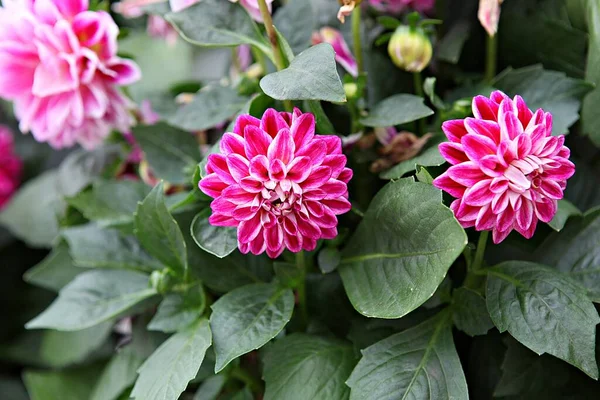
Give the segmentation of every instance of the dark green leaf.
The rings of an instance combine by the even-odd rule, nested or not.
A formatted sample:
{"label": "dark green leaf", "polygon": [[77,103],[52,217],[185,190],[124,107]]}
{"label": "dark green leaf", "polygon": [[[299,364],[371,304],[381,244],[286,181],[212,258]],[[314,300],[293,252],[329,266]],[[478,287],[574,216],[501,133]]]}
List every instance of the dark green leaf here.
{"label": "dark green leaf", "polygon": [[74,197],[67,199],[68,203],[79,210],[87,219],[97,222],[101,226],[116,226],[132,222],[137,203],[145,198],[151,189],[144,183],[140,181],[123,180],[119,181],[107,180],[98,180],[93,183],[91,190],[81,192]]}
{"label": "dark green leaf", "polygon": [[203,382],[198,389],[194,395],[193,400],[216,400],[219,394],[227,381],[227,377],[222,374],[218,374],[210,377]]}
{"label": "dark green leaf", "polygon": [[314,24],[314,19],[311,5],[309,0],[296,0],[286,4],[277,11],[273,19],[274,24],[280,33],[285,37],[291,48],[294,54],[298,54],[308,48],[311,43],[311,36],[313,32]]}
{"label": "dark green leaf", "polygon": [[304,278],[304,272],[294,263],[283,262],[275,261],[273,264],[274,271],[278,281],[282,286],[287,287],[293,288],[297,286]]}
{"label": "dark green leaf", "polygon": [[548,224],[550,227],[556,231],[561,231],[565,225],[570,216],[581,216],[581,211],[575,206],[566,199],[562,199],[558,201],[558,205],[557,212],[553,218]]}
{"label": "dark green leaf", "polygon": [[424,93],[428,96],[430,101],[436,108],[444,110],[448,107],[438,95],[435,92],[436,77],[430,77],[425,79],[423,86]]}
{"label": "dark green leaf", "polygon": [[187,329],[172,336],[159,347],[144,363],[138,371],[139,375],[131,394],[132,398],[140,400],[173,400],[178,399],[180,394],[186,389],[188,382],[196,376],[207,350],[211,344],[212,339],[209,324],[206,319],[202,319]]}
{"label": "dark green leaf", "polygon": [[191,226],[191,235],[198,246],[207,252],[217,257],[222,258],[227,256],[233,252],[238,247],[237,238],[237,227],[221,227],[212,225],[207,221],[211,214],[211,209],[206,209],[198,214],[194,219]]}
{"label": "dark green leaf", "polygon": [[298,333],[286,337],[278,341],[268,349],[264,359],[264,366],[263,375],[266,385],[265,400],[277,400],[281,399],[292,400],[340,400],[348,398],[349,389],[344,382],[350,374],[355,362],[353,350],[350,344],[338,340]]}
{"label": "dark green leaf", "polygon": [[61,241],[51,252],[46,258],[25,273],[23,279],[28,283],[48,289],[57,292],[67,284],[72,281],[74,277],[83,271],[74,265],[69,250],[68,245]]}
{"label": "dark green leaf", "polygon": [[598,110],[600,103],[600,4],[594,0],[581,0],[580,2],[584,8],[583,13],[587,19],[587,25],[589,37],[589,43],[586,70],[586,80],[593,83],[597,86],[584,100],[582,111],[582,124],[583,132],[588,135],[597,146],[600,146],[600,114]]}
{"label": "dark green leaf", "polygon": [[165,17],[178,31],[185,40],[195,45],[210,47],[235,46],[245,44],[250,44],[258,47],[267,52],[270,50],[259,33],[256,25],[245,10],[238,4],[216,0],[205,0],[176,13],[169,13]]}
{"label": "dark green leaf", "polygon": [[175,332],[190,325],[191,323],[199,318],[204,310],[206,303],[205,295],[202,286],[198,283],[189,288],[183,293],[173,293],[168,295],[159,305],[157,312],[148,325],[148,329],[170,333]]}
{"label": "dark green leaf", "polygon": [[433,114],[433,111],[423,104],[423,98],[418,96],[407,94],[398,94],[387,98],[376,105],[371,109],[369,115],[361,119],[361,124],[371,127],[386,127],[403,124],[424,118]]}
{"label": "dark green leaf", "polygon": [[445,160],[441,155],[438,149],[439,144],[443,142],[443,138],[440,137],[431,139],[431,143],[428,143],[427,147],[421,151],[421,153],[411,159],[401,162],[390,169],[381,173],[379,178],[386,179],[398,179],[407,173],[413,171],[417,168],[417,165],[426,166],[438,166],[444,164]]}
{"label": "dark green leaf", "polygon": [[137,272],[122,270],[93,270],[78,275],[74,280],[60,291],[59,296],[45,311],[26,325],[27,329],[46,328],[69,331],[79,330],[94,326],[119,316],[126,312],[137,304],[155,294],[155,290],[148,287],[148,276]]}
{"label": "dark green leaf", "polygon": [[514,70],[510,68],[500,74],[493,83],[493,86],[503,91],[510,96],[521,95],[527,103],[528,107],[534,110],[541,108],[553,114],[553,135],[568,133],[569,127],[579,119],[579,111],[583,97],[593,89],[593,85],[585,81],[567,77],[564,73],[546,70],[540,65],[536,65]]}
{"label": "dark green leaf", "polygon": [[235,115],[244,106],[248,99],[239,95],[236,90],[229,87],[218,86],[204,88],[194,96],[193,101],[178,109],[168,120],[171,125],[189,131],[197,131],[209,129],[225,121]]}
{"label": "dark green leaf", "polygon": [[291,289],[282,289],[273,284],[254,284],[239,288],[225,295],[212,305],[213,312],[210,319],[210,323],[214,338],[214,345],[216,356],[215,372],[219,372],[234,359],[253,350],[260,348],[279,333],[291,318],[294,307],[294,297]]}
{"label": "dark green leaf", "polygon": [[456,327],[471,336],[484,335],[494,326],[487,311],[485,299],[478,293],[468,288],[463,287],[454,291],[453,296],[453,317]]}
{"label": "dark green leaf", "polygon": [[389,337],[369,347],[362,351],[363,356],[353,371],[347,383],[351,388],[350,400],[384,398],[392,400],[397,399],[468,399],[468,390],[462,367],[453,343],[449,311],[442,311],[441,313],[415,327]]}
{"label": "dark green leaf", "polygon": [[170,183],[177,184],[186,184],[189,182],[193,169],[201,158],[198,149],[198,145],[193,136],[188,132],[177,129],[163,123],[159,123],[151,126],[145,126],[141,125],[133,128],[133,135],[143,151],[148,162],[151,167],[153,172],[157,177],[165,180]]}
{"label": "dark green leaf", "polygon": [[454,261],[461,253],[467,242],[467,237],[450,210],[441,203],[441,192],[430,185],[415,182],[409,178],[389,183],[374,198],[357,230],[342,253],[342,263],[339,268],[347,294],[355,308],[365,316],[383,318],[399,318],[415,309],[431,297]]}
{"label": "dark green leaf", "polygon": [[163,265],[148,255],[140,246],[137,240],[132,237],[123,237],[118,231],[111,229],[103,229],[91,224],[67,228],[60,233],[68,244],[74,264],[80,267],[91,268],[104,268],[127,269],[149,272],[156,269],[162,269]]}
{"label": "dark green leaf", "polygon": [[267,95],[278,100],[321,100],[333,102],[346,102],[346,97],[337,69],[334,58],[335,54],[330,44],[321,43],[308,49],[301,53],[290,63],[289,67],[281,71],[269,74],[261,79],[260,86]]}
{"label": "dark green leaf", "polygon": [[551,234],[535,252],[535,259],[542,263],[554,267],[570,276],[586,288],[591,299],[596,302],[600,302],[600,265],[598,261],[600,256],[600,219],[600,209],[594,209],[585,214],[583,218],[572,218],[561,232]]}
{"label": "dark green leaf", "polygon": [[587,297],[584,289],[565,276],[542,265],[521,261],[508,261],[488,270],[487,292],[486,296],[488,309],[492,320],[500,332],[508,331],[514,338],[538,354],[548,353],[566,361],[579,368],[595,379],[599,378],[595,357],[595,328],[600,319],[592,303]]}
{"label": "dark green leaf", "polygon": [[320,269],[322,273],[329,273],[334,271],[339,265],[341,261],[341,255],[338,249],[334,248],[330,248],[326,247],[318,253],[318,264]]}
{"label": "dark green leaf", "polygon": [[40,371],[26,370],[23,375],[23,379],[31,400],[71,400],[88,399],[94,384],[97,378],[98,370],[98,366],[92,365],[87,367],[61,371]]}
{"label": "dark green leaf", "polygon": [[460,21],[451,27],[449,31],[444,35],[436,47],[436,57],[440,60],[453,64],[457,64],[460,58],[464,44],[469,37],[471,29],[471,25],[470,21]]}
{"label": "dark green leaf", "polygon": [[141,244],[148,252],[166,265],[181,273],[185,271],[188,265],[186,245],[183,235],[178,225],[169,212],[164,201],[163,184],[159,183],[141,203],[139,203],[134,219],[135,223],[135,233]]}

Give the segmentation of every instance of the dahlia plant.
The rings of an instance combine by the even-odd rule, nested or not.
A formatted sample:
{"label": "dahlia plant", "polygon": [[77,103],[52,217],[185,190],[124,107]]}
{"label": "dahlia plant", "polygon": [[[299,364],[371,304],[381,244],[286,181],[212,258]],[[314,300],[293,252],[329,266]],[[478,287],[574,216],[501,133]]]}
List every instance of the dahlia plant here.
{"label": "dahlia plant", "polygon": [[459,3],[437,0],[157,0],[3,0],[0,11],[0,249],[3,316],[0,338],[0,394],[1,399],[153,400],[262,399],[266,400],[489,399],[597,398],[596,328],[600,298],[600,150],[600,88],[600,3],[595,0],[465,0]]}

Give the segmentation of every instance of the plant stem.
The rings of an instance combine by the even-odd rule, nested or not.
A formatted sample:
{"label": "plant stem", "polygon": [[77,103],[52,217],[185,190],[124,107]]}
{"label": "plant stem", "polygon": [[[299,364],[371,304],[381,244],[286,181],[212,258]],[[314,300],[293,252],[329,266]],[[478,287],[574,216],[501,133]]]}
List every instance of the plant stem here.
{"label": "plant stem", "polygon": [[352,30],[353,40],[354,54],[356,58],[358,73],[360,74],[364,72],[363,57],[362,53],[361,38],[361,9],[360,4],[353,9],[352,15]]}
{"label": "plant stem", "polygon": [[483,259],[489,235],[489,231],[482,231],[479,238],[477,246],[476,251],[471,268],[473,272],[475,272],[481,269],[483,264]]}
{"label": "plant stem", "polygon": [[299,251],[301,252],[296,253],[296,262],[297,266],[301,272],[301,280],[297,288],[297,293],[299,310],[302,322],[304,327],[306,327],[308,323],[308,313],[306,301],[306,274],[305,255],[303,250]]}
{"label": "plant stem", "polygon": [[[413,74],[414,86],[415,94],[421,97],[425,97],[423,89],[423,81],[422,77],[421,72],[414,72]],[[425,120],[422,118],[417,121],[417,133],[421,135],[425,134]]]}
{"label": "plant stem", "polygon": [[[280,71],[286,67],[285,64],[282,52],[278,43],[277,33],[273,24],[272,18],[265,0],[258,0],[258,3],[263,21],[272,50],[276,69]],[[284,100],[283,102],[285,110],[289,112],[293,112],[293,103],[289,100]]]}
{"label": "plant stem", "polygon": [[248,386],[251,391],[255,393],[263,393],[263,383],[254,376],[244,369],[240,367],[235,367],[231,372],[231,377],[235,378],[241,381]]}
{"label": "plant stem", "polygon": [[488,241],[489,231],[482,231],[479,238],[475,254],[472,260],[468,256],[471,254],[465,254],[467,261],[467,269],[468,267],[467,275],[463,284],[466,287],[476,290],[481,287],[485,274],[482,274],[483,259],[487,242]]}
{"label": "plant stem", "polygon": [[497,53],[497,46],[498,44],[496,39],[497,35],[489,36],[488,34],[486,44],[486,55],[485,76],[485,80],[487,83],[491,83],[496,75]]}

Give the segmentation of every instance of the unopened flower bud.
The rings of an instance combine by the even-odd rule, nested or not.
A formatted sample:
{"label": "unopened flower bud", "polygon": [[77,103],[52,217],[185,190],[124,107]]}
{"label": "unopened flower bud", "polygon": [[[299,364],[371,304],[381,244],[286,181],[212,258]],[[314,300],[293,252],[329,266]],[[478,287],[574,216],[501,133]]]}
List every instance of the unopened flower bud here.
{"label": "unopened flower bud", "polygon": [[358,87],[356,83],[345,83],[343,86],[347,98],[351,100],[356,99],[358,94]]}
{"label": "unopened flower bud", "polygon": [[171,270],[166,268],[162,270],[156,270],[151,273],[149,282],[151,287],[155,289],[158,293],[163,294],[170,290],[174,282]]}
{"label": "unopened flower bud", "polygon": [[411,28],[407,26],[399,26],[391,37],[388,47],[388,52],[392,60],[396,66],[409,72],[421,72],[430,63],[432,56],[432,45],[426,33],[420,28]]}

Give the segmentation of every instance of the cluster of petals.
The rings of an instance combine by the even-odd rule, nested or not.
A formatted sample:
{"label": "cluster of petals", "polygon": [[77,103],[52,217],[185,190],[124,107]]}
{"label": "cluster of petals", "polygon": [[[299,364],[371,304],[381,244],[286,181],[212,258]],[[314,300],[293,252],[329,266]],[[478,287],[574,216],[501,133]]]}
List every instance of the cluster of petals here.
{"label": "cluster of petals", "polygon": [[88,11],[88,0],[5,0],[0,10],[0,97],[13,101],[21,132],[31,131],[36,140],[47,143],[56,148],[70,147],[77,143],[88,149],[96,146],[113,130],[126,130],[134,120],[129,112],[129,101],[120,91],[119,86],[131,84],[139,79],[140,73],[135,63],[117,56],[117,38],[119,29],[108,13]]}
{"label": "cluster of petals", "polygon": [[13,144],[13,139],[11,131],[6,126],[0,126],[0,210],[6,205],[17,189],[20,182],[20,178],[22,169],[22,163],[20,159],[14,151]]}
{"label": "cluster of petals", "polygon": [[500,17],[501,9],[501,4],[504,0],[480,0],[478,11],[478,18],[481,24],[484,28],[489,36],[493,36],[496,34]]}
{"label": "cluster of petals", "polygon": [[321,29],[313,33],[312,40],[313,45],[321,43],[328,43],[333,47],[336,61],[350,74],[356,78],[358,75],[358,65],[345,40],[341,32],[338,30],[331,27],[322,27]]}
{"label": "cluster of petals", "polygon": [[206,168],[208,175],[200,181],[199,186],[202,191],[215,199],[211,202],[212,214],[209,221],[212,225],[237,227],[239,249],[243,253],[260,254],[266,252],[272,258],[278,257],[286,248],[293,252],[315,249],[318,239],[333,239],[337,234],[337,216],[352,209],[348,199],[347,182],[352,178],[352,170],[345,167],[347,160],[342,153],[341,138],[330,135],[316,135],[314,115],[295,109],[293,113],[279,112],[269,108],[260,120],[247,114],[238,117],[233,132],[224,133],[220,145],[220,153],[210,155]]}
{"label": "cluster of petals", "polygon": [[427,13],[433,10],[435,4],[435,0],[369,0],[369,4],[375,9],[383,13],[397,15],[409,10],[420,11],[418,12]]}
{"label": "cluster of petals", "polygon": [[512,99],[499,91],[494,91],[489,98],[481,96],[474,97],[472,105],[474,118],[446,121],[442,127],[449,141],[441,144],[439,149],[444,158],[452,165],[446,172],[434,180],[433,184],[456,198],[450,207],[463,227],[474,227],[477,231],[492,230],[494,243],[502,242],[513,229],[527,238],[531,238],[539,221],[550,222],[557,211],[557,200],[562,199],[567,180],[575,173],[575,166],[569,159],[570,151],[564,144],[564,136],[552,136],[552,114],[539,109],[533,113],[519,95]]}

